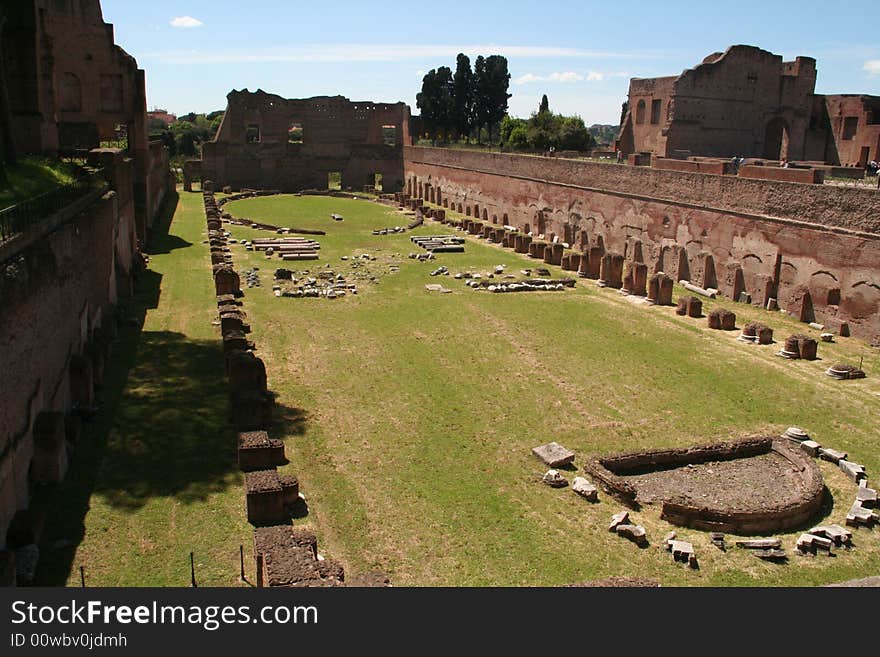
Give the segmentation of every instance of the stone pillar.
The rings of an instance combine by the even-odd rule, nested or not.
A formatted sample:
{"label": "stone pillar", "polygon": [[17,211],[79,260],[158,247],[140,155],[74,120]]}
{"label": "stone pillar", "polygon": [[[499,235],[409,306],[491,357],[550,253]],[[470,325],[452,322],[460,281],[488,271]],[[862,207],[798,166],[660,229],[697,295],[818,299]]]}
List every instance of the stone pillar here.
{"label": "stone pillar", "polygon": [[587,278],[598,280],[600,277],[602,260],[605,252],[603,247],[597,246],[591,248],[589,252],[589,266]]}
{"label": "stone pillar", "polygon": [[216,295],[238,295],[240,292],[240,280],[238,274],[230,267],[220,267],[214,274]]}
{"label": "stone pillar", "polygon": [[622,255],[607,253],[602,257],[600,274],[598,283],[601,286],[609,287],[618,289],[622,287],[622,279],[624,259]]}
{"label": "stone pillar", "polygon": [[545,250],[544,257],[545,263],[553,265],[560,265],[564,251],[564,246],[560,243],[550,244]]}
{"label": "stone pillar", "polygon": [[649,283],[648,296],[648,301],[657,305],[672,305],[673,280],[663,272],[659,272],[652,276]]}
{"label": "stone pillar", "polygon": [[646,295],[647,278],[648,268],[646,264],[639,262],[631,264],[630,269],[632,275],[632,281],[630,291],[633,295],[642,296]]}

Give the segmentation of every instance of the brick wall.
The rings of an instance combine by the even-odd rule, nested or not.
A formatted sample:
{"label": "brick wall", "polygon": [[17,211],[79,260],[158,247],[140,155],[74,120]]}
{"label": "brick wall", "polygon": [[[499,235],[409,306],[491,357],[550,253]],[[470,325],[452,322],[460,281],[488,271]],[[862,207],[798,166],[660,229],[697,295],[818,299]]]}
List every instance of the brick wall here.
{"label": "brick wall", "polygon": [[490,217],[551,240],[555,235],[578,250],[598,246],[631,259],[640,258],[652,269],[701,284],[712,284],[732,298],[745,290],[757,305],[775,297],[793,316],[838,327],[846,321],[854,334],[871,337],[880,335],[880,195],[876,191],[769,181],[539,157],[410,147],[405,149],[407,190],[421,198],[440,197],[448,206],[468,211],[477,206]]}

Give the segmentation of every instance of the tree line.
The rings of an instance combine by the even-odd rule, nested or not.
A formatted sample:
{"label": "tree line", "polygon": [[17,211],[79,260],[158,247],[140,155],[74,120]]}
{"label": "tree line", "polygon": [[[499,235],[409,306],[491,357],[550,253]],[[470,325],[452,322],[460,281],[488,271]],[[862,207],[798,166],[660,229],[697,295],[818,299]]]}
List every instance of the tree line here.
{"label": "tree line", "polygon": [[512,150],[541,150],[546,151],[550,149],[587,151],[595,145],[595,141],[580,116],[564,116],[550,111],[548,98],[544,94],[538,109],[528,120],[505,116],[501,124],[500,135],[503,146]]}
{"label": "tree line", "polygon": [[510,77],[507,59],[501,55],[477,56],[472,70],[469,56],[459,53],[456,60],[456,72],[445,66],[430,70],[424,77],[421,92],[417,94],[417,106],[421,113],[421,128],[423,135],[434,141],[445,141],[475,138],[480,143],[485,130],[490,140],[508,112],[508,99],[512,96],[508,92]]}

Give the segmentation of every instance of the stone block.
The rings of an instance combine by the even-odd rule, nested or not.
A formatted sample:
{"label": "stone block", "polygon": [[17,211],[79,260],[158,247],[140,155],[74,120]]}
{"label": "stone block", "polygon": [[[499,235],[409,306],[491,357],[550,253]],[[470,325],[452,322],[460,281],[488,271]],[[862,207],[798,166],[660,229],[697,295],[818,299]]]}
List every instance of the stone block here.
{"label": "stone block", "polygon": [[248,520],[251,524],[258,525],[274,524],[283,521],[286,515],[284,504],[284,491],[277,470],[273,469],[248,472],[245,476]]}
{"label": "stone block", "polygon": [[609,531],[615,532],[618,526],[628,523],[629,517],[629,513],[626,511],[624,511],[613,515],[609,527]]}
{"label": "stone block", "polygon": [[623,282],[623,274],[624,258],[621,254],[605,253],[602,258],[598,284],[601,286],[617,289],[621,289]]}
{"label": "stone block", "polygon": [[747,549],[771,549],[780,548],[782,545],[782,540],[778,538],[771,538],[767,539],[758,539],[740,540],[736,541],[736,546]]}
{"label": "stone block", "polygon": [[230,398],[230,410],[232,422],[237,431],[243,432],[259,430],[263,429],[271,424],[272,409],[274,405],[274,401],[270,395],[264,395],[255,391],[239,391],[232,394]]}
{"label": "stone block", "polygon": [[617,534],[634,542],[641,547],[645,547],[648,545],[648,541],[644,527],[637,525],[625,524],[621,524],[616,527],[616,532]]}
{"label": "stone block", "polygon": [[240,294],[240,279],[238,274],[230,267],[226,266],[222,266],[214,272],[215,289],[217,295],[232,295],[236,296]]}
{"label": "stone block", "polygon": [[570,464],[574,461],[575,455],[572,451],[567,449],[555,442],[550,443],[533,448],[532,453],[543,461],[547,465],[553,468],[561,467]]}
{"label": "stone block", "polygon": [[812,535],[820,536],[830,540],[837,546],[849,544],[852,538],[852,533],[848,530],[838,525],[825,525],[812,528],[808,533]]}
{"label": "stone block", "polygon": [[857,490],[857,502],[859,502],[862,507],[874,509],[878,507],[878,494],[876,490],[865,486],[860,486]]}
{"label": "stone block", "polygon": [[266,431],[239,432],[238,439],[237,460],[241,470],[246,471],[269,469],[286,463],[284,444],[281,440],[270,439]]}
{"label": "stone block", "polygon": [[288,507],[294,506],[299,500],[299,485],[297,477],[292,474],[284,474],[279,476],[280,481],[283,493],[284,504]]}
{"label": "stone block", "polygon": [[598,501],[598,489],[584,477],[576,477],[572,484],[572,490],[579,495],[589,501],[594,502]]}
{"label": "stone block", "polygon": [[855,484],[861,479],[866,478],[864,466],[841,458],[838,462],[839,469],[850,478]]}
{"label": "stone block", "polygon": [[841,451],[830,448],[821,448],[819,451],[819,456],[824,460],[837,464],[842,460],[847,459],[848,455],[846,452]]}
{"label": "stone block", "polygon": [[267,382],[265,364],[252,351],[234,350],[227,353],[226,366],[230,386],[233,391],[246,390],[258,391],[263,394],[267,393]]}
{"label": "stone block", "polygon": [[800,443],[800,449],[810,455],[810,456],[817,457],[821,448],[821,446],[817,442],[810,440],[806,440]]}
{"label": "stone block", "polygon": [[542,482],[547,485],[554,488],[561,488],[567,486],[568,482],[564,476],[555,469],[550,469],[542,476]]}

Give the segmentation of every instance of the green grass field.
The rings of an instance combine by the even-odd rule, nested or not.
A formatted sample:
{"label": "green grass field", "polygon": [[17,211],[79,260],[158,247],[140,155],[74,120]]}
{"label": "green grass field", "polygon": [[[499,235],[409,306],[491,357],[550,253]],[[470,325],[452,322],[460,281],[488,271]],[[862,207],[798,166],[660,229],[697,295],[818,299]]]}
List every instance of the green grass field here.
{"label": "green grass field", "polygon": [[[880,412],[880,356],[855,338],[820,346],[820,362],[789,362],[772,356],[776,348],[743,345],[731,334],[707,330],[704,320],[680,318],[669,308],[634,306],[618,293],[584,281],[562,293],[491,294],[473,291],[450,277],[431,278],[428,273],[442,263],[453,271],[487,271],[502,263],[515,275],[536,261],[469,238],[466,254],[443,254],[433,264],[410,261],[410,235],[372,237],[371,229],[407,224],[410,218],[368,200],[282,196],[233,202],[226,208],[237,216],[276,224],[326,230],[319,263],[282,263],[232,244],[237,270],[259,266],[263,287],[246,290],[244,304],[279,407],[273,436],[283,438],[310,510],[296,522],[316,529],[322,554],[341,560],[350,572],[381,569],[398,585],[560,585],[616,575],[658,578],[664,585],[813,585],[880,573],[880,534],[857,530],[854,549],[832,558],[792,558],[786,566],[766,563],[733,547],[725,554],[712,547],[707,533],[678,528],[679,536],[696,544],[701,570],[685,570],[658,546],[671,528],[651,506],[630,515],[647,528],[651,546],[643,550],[607,531],[608,521],[622,506],[602,493],[598,505],[538,482],[545,468],[529,450],[553,439],[577,452],[576,464],[592,453],[703,443],[719,438],[781,431],[791,424],[804,427],[821,443],[849,451],[873,475],[880,467],[877,422]],[[187,585],[189,550],[195,551],[200,585],[233,585],[238,576],[238,546],[249,542],[241,480],[233,461],[234,434],[226,421],[222,364],[200,194],[183,194],[171,227],[151,263],[157,293],[138,295],[146,317],[143,334],[129,333],[130,370],[109,427],[101,466],[72,477],[67,497],[76,508],[57,512],[81,521],[83,538],[56,569],[76,584],[81,563],[95,585]],[[275,267],[353,272],[351,255],[375,255],[356,295],[333,300],[276,298],[271,291]],[[855,494],[854,486],[832,465],[820,463],[834,501],[823,517],[841,524]],[[778,340],[807,328],[780,315],[729,303],[743,322],[758,317],[775,328]],[[863,355],[867,380],[839,383],[822,374],[829,364],[842,360],[858,363]],[[267,237],[268,233],[233,226],[235,239]],[[439,282],[454,290],[452,294],[428,293],[424,285]],[[432,222],[415,232],[426,234],[449,232]],[[790,554],[798,533],[783,535]],[[346,218],[339,224],[328,217],[335,212]]]}
{"label": "green grass field", "polygon": [[[436,264],[409,261],[410,235],[373,237],[371,229],[406,224],[409,218],[370,201],[288,196],[238,201],[227,206],[233,214],[280,225],[325,229],[319,265],[296,263],[293,267],[351,272],[350,256],[366,252],[378,258],[371,265],[379,282],[361,287],[357,296],[334,300],[274,298],[271,273],[281,263],[234,245],[238,270],[259,266],[264,287],[247,291],[246,304],[259,350],[281,404],[307,412],[301,435],[288,437],[288,452],[312,511],[306,521],[319,531],[321,549],[355,569],[380,568],[399,585],[562,584],[612,575],[648,575],[668,584],[740,585],[824,583],[880,571],[880,543],[875,533],[858,532],[856,549],[835,559],[794,559],[787,567],[768,564],[734,550],[721,555],[702,532],[678,531],[697,545],[702,566],[698,573],[684,571],[657,547],[669,528],[652,508],[633,515],[648,528],[654,547],[643,551],[605,531],[611,515],[621,507],[605,495],[597,506],[585,503],[568,490],[551,490],[536,481],[545,468],[529,452],[533,446],[555,439],[582,457],[593,453],[705,442],[715,438],[783,430],[792,423],[806,428],[821,442],[845,449],[875,472],[880,464],[876,420],[880,406],[878,379],[840,384],[821,374],[831,361],[865,359],[869,374],[880,372],[878,354],[854,339],[821,347],[822,361],[793,363],[771,356],[776,349],[742,345],[732,335],[706,330],[704,320],[679,319],[670,308],[635,307],[617,293],[583,282],[575,291],[500,295],[476,292],[449,277],[431,278],[428,273],[442,263],[453,271],[488,271],[502,263],[513,273],[536,263],[502,248],[469,239],[466,254],[439,255]],[[855,490],[835,468],[821,464],[836,501],[830,519],[842,522]],[[740,316],[768,321],[781,337],[805,327],[781,316],[731,303]],[[455,292],[447,295],[427,293],[423,285],[439,281]],[[234,226],[235,238],[266,237],[265,233]],[[417,233],[448,232],[431,222]],[[328,219],[332,211],[345,215],[341,225]]]}

